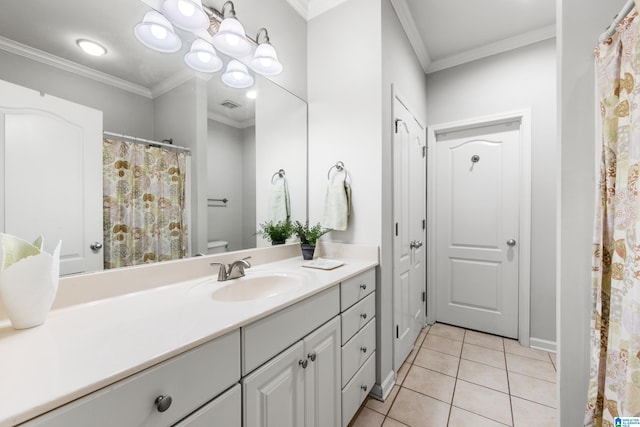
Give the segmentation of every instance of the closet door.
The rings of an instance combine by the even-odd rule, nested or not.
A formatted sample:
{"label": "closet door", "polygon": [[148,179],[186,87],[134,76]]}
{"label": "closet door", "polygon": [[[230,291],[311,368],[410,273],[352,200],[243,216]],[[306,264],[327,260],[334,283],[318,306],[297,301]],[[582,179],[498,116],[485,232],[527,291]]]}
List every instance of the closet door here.
{"label": "closet door", "polygon": [[0,164],[0,231],[31,241],[40,235],[44,237],[44,250],[50,253],[61,239],[60,274],[69,274],[103,269],[103,255],[100,249],[103,237],[102,224],[102,112],[0,80],[0,150],[2,154]]}

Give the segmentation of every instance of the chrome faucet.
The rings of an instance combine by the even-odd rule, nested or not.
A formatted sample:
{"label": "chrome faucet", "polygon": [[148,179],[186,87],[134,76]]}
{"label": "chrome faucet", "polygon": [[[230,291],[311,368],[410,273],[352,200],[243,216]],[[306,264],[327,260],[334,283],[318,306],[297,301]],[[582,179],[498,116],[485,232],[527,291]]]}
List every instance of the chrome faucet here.
{"label": "chrome faucet", "polygon": [[223,263],[215,262],[210,263],[211,266],[219,265],[218,281],[226,281],[232,279],[243,277],[245,276],[245,268],[251,268],[251,264],[246,260],[252,257],[247,257],[242,259],[234,261],[233,263],[227,266]]}

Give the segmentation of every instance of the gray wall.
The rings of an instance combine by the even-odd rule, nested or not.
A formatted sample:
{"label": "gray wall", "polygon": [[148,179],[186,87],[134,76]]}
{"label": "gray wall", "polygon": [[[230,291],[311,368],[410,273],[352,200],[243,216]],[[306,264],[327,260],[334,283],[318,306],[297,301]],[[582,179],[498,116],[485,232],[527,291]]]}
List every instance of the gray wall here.
{"label": "gray wall", "polygon": [[153,138],[153,101],[149,98],[142,96],[75,74],[1,50],[0,51],[0,79],[40,91],[99,110],[103,112],[104,130],[147,138]]}
{"label": "gray wall", "polygon": [[556,240],[556,176],[554,170],[556,155],[556,56],[555,38],[515,50],[427,75],[428,125],[433,125],[526,108],[530,108],[532,129],[531,190],[532,203],[531,220],[531,305],[530,334],[534,345],[548,344],[555,345],[556,337],[555,304],[556,282],[555,278],[556,256],[555,244]]}
{"label": "gray wall", "polygon": [[591,299],[591,261],[595,179],[595,120],[594,63],[593,52],[599,35],[611,22],[613,17],[620,9],[624,2],[604,2],[596,0],[558,0],[558,34],[560,59],[559,68],[559,96],[558,100],[560,155],[559,197],[560,203],[558,226],[559,241],[558,266],[558,308],[560,356],[559,425],[567,426],[583,425],[589,370],[589,338]]}

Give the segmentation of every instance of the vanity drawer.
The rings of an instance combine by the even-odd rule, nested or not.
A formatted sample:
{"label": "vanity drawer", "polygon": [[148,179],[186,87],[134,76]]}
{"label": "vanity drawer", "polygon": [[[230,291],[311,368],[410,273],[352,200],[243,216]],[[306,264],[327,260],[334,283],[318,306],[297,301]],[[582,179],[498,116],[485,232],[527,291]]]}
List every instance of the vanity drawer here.
{"label": "vanity drawer", "polygon": [[246,375],[294,343],[338,314],[340,293],[337,285],[317,295],[306,299],[256,322],[242,328],[243,355],[242,360],[242,376]]}
{"label": "vanity drawer", "polygon": [[350,339],[366,324],[375,316],[375,292],[373,292],[341,315],[342,325],[342,346]]}
{"label": "vanity drawer", "polygon": [[360,406],[371,390],[371,388],[375,382],[375,352],[373,352],[366,361],[364,365],[342,391],[342,425],[347,426]]}
{"label": "vanity drawer", "polygon": [[236,384],[235,386],[174,426],[175,427],[208,427],[217,425],[228,427],[241,427],[242,402],[241,395],[241,388],[240,384]]}
{"label": "vanity drawer", "polygon": [[356,372],[369,357],[371,353],[375,351],[376,347],[375,325],[375,321],[373,318],[367,325],[346,344],[342,348],[342,387],[346,385]]}
{"label": "vanity drawer", "polygon": [[340,286],[341,294],[341,300],[340,305],[341,311],[345,311],[354,304],[375,290],[375,269],[370,269],[370,270],[350,279],[343,281]]}
{"label": "vanity drawer", "polygon": [[[175,423],[191,413],[240,380],[240,335],[238,330],[228,334],[102,389],[50,412],[25,424],[27,426],[63,427],[78,426],[107,427],[116,426],[167,426]],[[160,413],[154,403],[159,396],[170,396],[172,400],[169,408]]]}

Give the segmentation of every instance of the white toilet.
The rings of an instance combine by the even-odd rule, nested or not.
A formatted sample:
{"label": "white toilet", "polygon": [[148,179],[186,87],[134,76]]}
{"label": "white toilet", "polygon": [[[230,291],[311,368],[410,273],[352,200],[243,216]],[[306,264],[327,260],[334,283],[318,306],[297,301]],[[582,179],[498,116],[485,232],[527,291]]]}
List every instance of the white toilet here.
{"label": "white toilet", "polygon": [[207,253],[208,255],[222,253],[227,252],[228,248],[228,242],[226,241],[209,241],[208,244]]}

